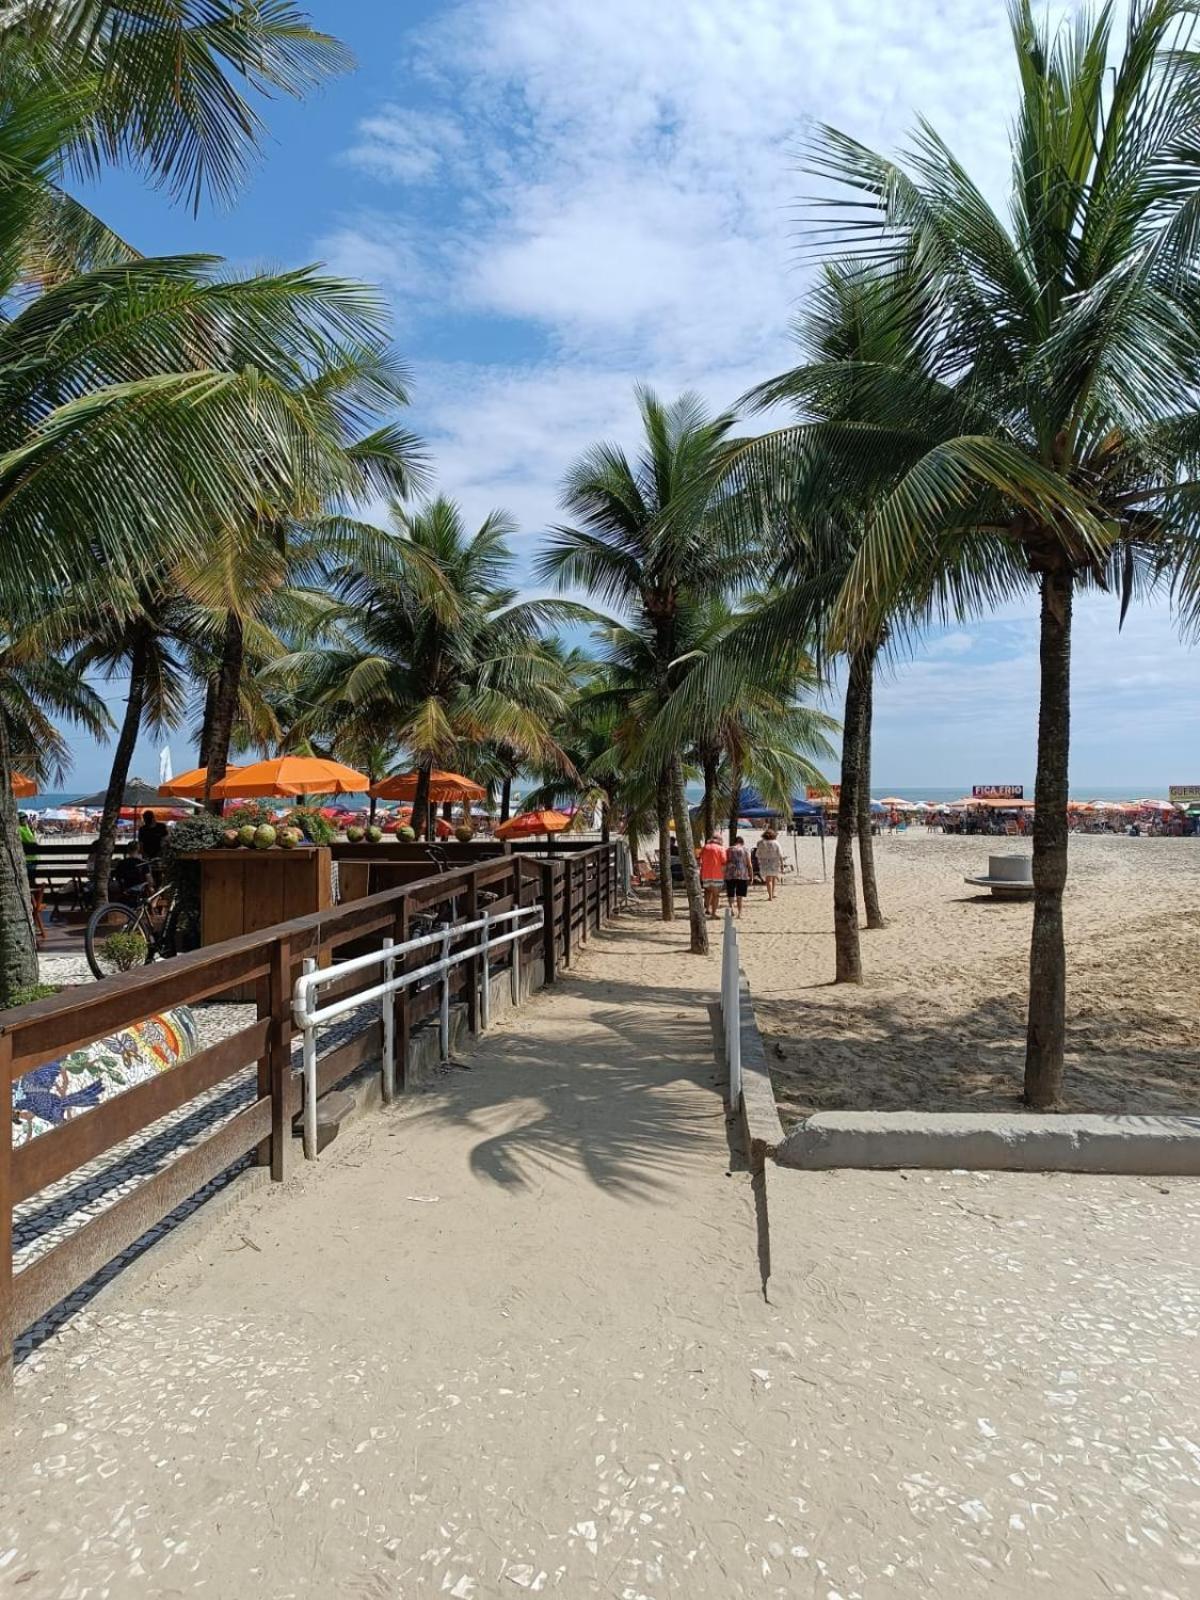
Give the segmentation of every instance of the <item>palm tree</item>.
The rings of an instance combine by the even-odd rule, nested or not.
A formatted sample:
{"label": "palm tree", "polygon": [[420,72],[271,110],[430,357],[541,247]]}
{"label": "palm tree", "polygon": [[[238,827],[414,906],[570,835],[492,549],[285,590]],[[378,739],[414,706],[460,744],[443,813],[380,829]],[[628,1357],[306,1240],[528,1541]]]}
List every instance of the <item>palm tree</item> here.
{"label": "palm tree", "polygon": [[[890,161],[831,128],[817,131],[808,169],[851,193],[834,199],[815,247],[828,258],[917,268],[929,308],[930,360],[927,374],[852,363],[859,404],[856,420],[818,424],[823,454],[843,473],[883,487],[841,589],[832,635],[852,640],[871,617],[882,620],[914,581],[952,570],[962,593],[981,592],[992,575],[1007,583],[1018,562],[1040,593],[1041,670],[1034,847],[1035,894],[1025,1075],[1026,1101],[1043,1108],[1059,1101],[1065,1045],[1065,953],[1062,906],[1066,878],[1071,616],[1078,585],[1119,586],[1125,598],[1177,565],[1182,603],[1195,604],[1198,432],[1191,394],[1200,371],[1200,324],[1194,287],[1200,260],[1200,233],[1193,227],[1199,170],[1190,155],[1200,131],[1200,59],[1191,47],[1195,8],[1184,0],[1140,0],[1132,6],[1124,46],[1110,63],[1112,7],[1055,34],[1035,23],[1028,0],[1012,0],[1012,29],[1021,84],[1008,219],[1001,218],[937,134],[922,123],[901,163]],[[773,436],[781,474],[795,458],[797,429]]]}
{"label": "palm tree", "polygon": [[[644,438],[636,463],[617,445],[601,444],[588,451],[567,474],[562,502],[578,525],[555,528],[537,565],[538,575],[585,590],[607,607],[617,607],[651,641],[647,683],[657,708],[665,705],[671,690],[671,668],[680,652],[679,621],[681,607],[739,587],[733,548],[707,513],[708,488],[718,471],[733,423],[730,414],[709,418],[698,396],[686,394],[668,406],[646,387],[636,391]],[[660,852],[665,880],[669,849],[666,820],[673,813],[689,910],[692,951],[707,954],[708,938],[697,864],[691,848],[682,748],[668,753],[656,778]],[[664,916],[671,916],[670,884],[664,883]]]}
{"label": "palm tree", "polygon": [[[1024,1092],[1031,1105],[1050,1106],[1059,1100],[1065,1047],[1065,955],[1062,902],[1066,879],[1071,615],[1076,586],[1122,576],[1131,587],[1141,559],[1152,567],[1196,532],[1190,487],[1198,432],[1190,394],[1200,373],[1200,327],[1195,290],[1200,243],[1193,221],[1200,170],[1189,155],[1200,132],[1200,62],[1190,47],[1196,11],[1182,0],[1142,0],[1132,6],[1124,46],[1110,67],[1111,6],[1056,33],[1035,23],[1029,0],[1013,0],[1012,28],[1021,80],[1009,220],[999,217],[935,133],[922,126],[903,166],[883,159],[829,130],[819,136],[811,165],[859,193],[852,243],[920,260],[938,321],[937,385],[901,400],[901,383],[876,386],[874,436],[909,428],[894,482],[856,556],[850,586],[869,598],[891,590],[940,543],[976,541],[996,547],[1002,563],[1015,547],[1040,590],[1041,676],[1034,841],[1034,909]],[[912,421],[940,418],[936,443],[911,439]],[[953,437],[943,427],[951,407],[958,413]]]}
{"label": "palm tree", "polygon": [[81,679],[90,671],[98,671],[108,679],[125,679],[128,684],[93,859],[93,893],[97,903],[106,898],[117,827],[136,743],[143,728],[158,734],[179,724],[187,705],[189,682],[184,651],[200,623],[196,611],[168,580],[131,585],[108,580],[102,603],[95,595],[76,597],[55,616],[59,640],[77,645],[66,666]]}
{"label": "palm tree", "polygon": [[283,657],[269,672],[289,683],[310,709],[299,728],[309,731],[349,726],[372,729],[377,737],[404,748],[419,773],[412,820],[419,836],[433,828],[428,786],[434,767],[453,765],[464,750],[484,742],[504,744],[528,759],[566,762],[550,730],[563,708],[564,677],[561,663],[540,637],[545,625],[578,617],[580,608],[556,601],[519,601],[509,582],[514,561],[507,539],[514,525],[504,512],[492,512],[474,534],[468,534],[457,505],[442,496],[413,514],[394,505],[391,535],[381,534],[378,552],[364,564],[349,564],[334,577],[335,605],[319,642]]}
{"label": "palm tree", "polygon": [[248,628],[300,603],[312,608],[334,569],[362,559],[363,548],[374,540],[377,531],[348,515],[369,495],[404,498],[424,482],[424,453],[413,435],[381,415],[409,402],[405,369],[378,341],[367,346],[321,349],[316,369],[298,383],[298,398],[323,418],[329,447],[309,480],[292,483],[277,503],[247,506],[243,518],[218,529],[180,574],[186,589],[219,620],[220,656],[207,703],[202,740],[205,750],[206,798],[225,772],[245,661]]}
{"label": "palm tree", "polygon": [[[325,444],[291,391],[295,372],[324,338],[368,340],[376,334],[377,306],[314,273],[223,282],[205,257],[144,261],[68,195],[62,184],[68,171],[126,161],[197,199],[205,192],[228,192],[261,130],[248,96],[276,87],[298,92],[342,59],[333,43],[309,32],[290,3],[213,5],[192,0],[154,11],[97,0],[31,0],[0,18],[0,532],[7,558],[0,576],[0,608],[18,629],[37,619],[41,600],[98,567],[127,582],[195,543],[241,508],[310,466]],[[0,727],[0,999],[37,979],[27,879],[21,869],[7,732]]]}

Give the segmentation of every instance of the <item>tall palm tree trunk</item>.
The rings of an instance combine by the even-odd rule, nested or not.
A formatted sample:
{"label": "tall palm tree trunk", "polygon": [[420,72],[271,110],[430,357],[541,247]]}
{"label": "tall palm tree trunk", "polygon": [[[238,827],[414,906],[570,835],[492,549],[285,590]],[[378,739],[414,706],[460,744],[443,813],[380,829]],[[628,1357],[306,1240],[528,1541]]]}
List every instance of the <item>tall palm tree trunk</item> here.
{"label": "tall palm tree trunk", "polygon": [[708,954],[709,946],[703,895],[698,863],[693,845],[692,827],[688,809],[682,762],[677,754],[672,761],[670,769],[672,801],[683,881],[688,904],[690,931],[690,948],[692,953]]}
{"label": "tall palm tree trunk", "polygon": [[244,660],[244,630],[242,619],[232,610],[227,615],[209,739],[205,799],[211,810],[220,815],[222,801],[211,798],[211,788],[225,776],[234,722],[238,705]]}
{"label": "tall palm tree trunk", "polygon": [[1040,696],[1033,846],[1034,911],[1030,957],[1030,984],[1024,1088],[1025,1102],[1040,1109],[1053,1107],[1060,1099],[1065,1047],[1066,961],[1062,906],[1068,863],[1068,833],[1067,818],[1070,714],[1070,657],[1074,574],[1068,569],[1055,568],[1042,574],[1040,633]]}
{"label": "tall palm tree trunk", "polygon": [[656,810],[657,816],[661,915],[664,922],[672,921],[674,914],[674,895],[670,848],[670,799],[668,778],[665,774],[659,778],[656,794]]}
{"label": "tall palm tree trunk", "polygon": [[718,767],[718,758],[713,752],[705,750],[702,760],[704,789],[703,800],[703,832],[706,841],[716,833],[716,791]]}
{"label": "tall palm tree trunk", "polygon": [[115,846],[117,824],[134,752],[141,726],[145,698],[148,649],[144,634],[135,639],[129,658],[130,670],[129,692],[126,708],[114,753],[113,762],[99,826],[99,835],[94,854],[92,883],[95,904],[105,901]]}
{"label": "tall palm tree trunk", "polygon": [[835,952],[835,982],[862,983],[862,972],[853,848],[858,811],[859,770],[862,748],[862,726],[864,679],[861,662],[856,654],[850,659],[845,701],[837,836],[833,876]]}
{"label": "tall palm tree trunk", "polygon": [[431,782],[432,763],[424,760],[418,763],[416,790],[414,796],[411,823],[417,840],[430,838],[434,832],[433,823],[433,811],[429,798]]}
{"label": "tall palm tree trunk", "polygon": [[513,780],[511,773],[506,772],[502,780],[500,804],[499,822],[503,823],[509,820],[511,813],[512,790]]}
{"label": "tall palm tree trunk", "polygon": [[25,857],[20,838],[18,809],[12,789],[12,762],[5,719],[0,715],[0,1008],[9,1005],[15,992],[38,981],[39,972],[34,925]]}
{"label": "tall palm tree trunk", "polygon": [[600,802],[601,834],[601,843],[606,845],[610,843],[611,829],[611,804],[607,795],[603,795]]}
{"label": "tall palm tree trunk", "polygon": [[217,677],[211,674],[206,681],[205,700],[198,749],[197,766],[207,768],[212,740],[212,727],[216,712],[217,690]]}
{"label": "tall palm tree trunk", "polygon": [[873,832],[870,807],[874,664],[877,652],[873,645],[862,653],[862,731],[858,779],[857,812],[857,833],[859,845],[859,865],[867,929],[880,929],[886,926],[880,905],[875,868]]}
{"label": "tall palm tree trunk", "polygon": [[742,778],[742,766],[739,758],[731,753],[730,767],[731,785],[730,808],[728,822],[728,842],[732,846],[738,831]]}

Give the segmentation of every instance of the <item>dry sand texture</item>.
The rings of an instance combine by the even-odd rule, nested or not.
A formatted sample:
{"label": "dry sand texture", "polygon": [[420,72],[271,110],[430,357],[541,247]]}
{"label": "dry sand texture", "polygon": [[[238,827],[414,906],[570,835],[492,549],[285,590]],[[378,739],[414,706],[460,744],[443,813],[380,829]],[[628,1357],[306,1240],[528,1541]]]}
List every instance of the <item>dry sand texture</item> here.
{"label": "dry sand texture", "polygon": [[[988,853],[1029,852],[1028,841],[945,836],[918,829],[877,840],[876,858],[886,930],[863,933],[864,986],[833,986],[832,888],[822,883],[818,840],[800,840],[800,881],[789,874],[774,905],[755,889],[741,927],[743,956],[785,1120],[823,1109],[1015,1110],[1023,1063],[1031,905],[998,902],[963,882],[965,874],[986,871]],[[1139,1113],[1200,1108],[1200,841],[1083,835],[1072,838],[1065,914],[1069,956],[1067,1109]]]}
{"label": "dry sand texture", "polygon": [[730,1162],[706,1008],[719,966],[680,953],[686,930],[639,915],[592,944],[566,982],[486,1040],[465,1071],[352,1128],[288,1186],[257,1191],[158,1267],[97,1302],[19,1371],[15,1429],[0,1441],[0,1593],[28,1600],[202,1596],[211,1599],[511,1600],[525,1594],[641,1600],[913,1600],[949,1596],[1094,1600],[1102,1594],[1186,1600],[1200,1580],[1200,1391],[1196,1251],[1200,1186],[1125,1180],[851,1174],[782,1174],[771,1304],[761,1296],[751,1184]]}

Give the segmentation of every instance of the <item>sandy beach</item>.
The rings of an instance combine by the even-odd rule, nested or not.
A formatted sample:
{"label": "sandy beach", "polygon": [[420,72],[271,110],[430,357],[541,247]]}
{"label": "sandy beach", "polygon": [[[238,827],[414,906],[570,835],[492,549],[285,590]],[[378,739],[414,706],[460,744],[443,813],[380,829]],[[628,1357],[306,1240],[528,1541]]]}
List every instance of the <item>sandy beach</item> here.
{"label": "sandy beach", "polygon": [[[916,829],[877,840],[876,861],[887,929],[863,933],[864,985],[833,987],[832,884],[822,884],[819,841],[798,840],[799,872],[787,876],[774,905],[755,888],[742,923],[742,951],[785,1122],[822,1108],[992,1110],[1017,1108],[1023,1060],[1030,904],[1003,904],[963,883],[964,874],[985,870],[989,852],[1029,851],[1028,842],[945,836]],[[1067,1109],[1119,1112],[1200,1109],[1200,980],[1200,845],[1197,841],[1080,835],[1072,837],[1066,915],[1069,957]]]}

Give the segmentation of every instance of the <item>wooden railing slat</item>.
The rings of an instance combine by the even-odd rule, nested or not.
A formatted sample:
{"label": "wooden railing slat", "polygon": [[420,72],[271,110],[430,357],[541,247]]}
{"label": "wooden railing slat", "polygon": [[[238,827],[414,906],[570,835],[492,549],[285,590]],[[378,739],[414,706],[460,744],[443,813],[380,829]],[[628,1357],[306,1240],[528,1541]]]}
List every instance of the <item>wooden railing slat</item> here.
{"label": "wooden railing slat", "polygon": [[16,1332],[28,1327],[258,1143],[271,1126],[271,1101],[261,1100],[231,1118],[220,1129],[76,1231],[13,1277],[12,1295]]}

